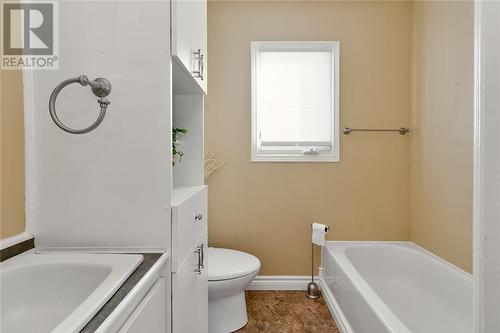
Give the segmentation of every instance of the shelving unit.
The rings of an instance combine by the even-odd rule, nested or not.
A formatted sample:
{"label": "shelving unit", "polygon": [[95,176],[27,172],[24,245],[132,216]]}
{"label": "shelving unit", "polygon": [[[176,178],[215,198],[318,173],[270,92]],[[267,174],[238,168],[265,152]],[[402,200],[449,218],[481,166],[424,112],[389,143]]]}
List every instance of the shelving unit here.
{"label": "shelving unit", "polygon": [[[171,221],[172,225],[172,258],[171,263],[172,279],[172,326],[173,332],[206,332],[208,319],[208,283],[207,266],[204,260],[208,246],[207,233],[207,188],[204,184],[203,118],[203,94],[185,94],[186,82],[181,82],[182,89],[177,89],[173,96],[172,120],[174,127],[183,128],[189,130],[179,138],[178,147],[184,153],[181,161],[177,161],[172,169],[172,191],[171,195],[172,217]],[[178,94],[179,90],[184,94]]]}
{"label": "shelving unit", "polygon": [[172,321],[172,332],[207,332],[208,322],[208,265],[206,261],[208,244],[207,243],[207,188],[204,183],[204,98],[206,91],[206,1],[174,1],[172,5],[172,124],[173,128],[183,128],[189,131],[179,136],[176,147],[183,152],[182,161],[176,161],[172,168],[171,206],[172,208],[171,223],[172,238],[171,243]]}

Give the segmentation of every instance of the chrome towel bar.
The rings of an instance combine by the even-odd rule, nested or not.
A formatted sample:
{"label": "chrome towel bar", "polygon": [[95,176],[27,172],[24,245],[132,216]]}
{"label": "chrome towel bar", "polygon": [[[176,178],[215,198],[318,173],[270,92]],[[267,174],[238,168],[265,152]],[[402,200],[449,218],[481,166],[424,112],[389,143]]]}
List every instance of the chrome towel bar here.
{"label": "chrome towel bar", "polygon": [[[94,80],[89,80],[87,76],[81,74],[79,77],[71,78],[63,81],[55,87],[49,99],[49,112],[51,117],[57,126],[68,133],[77,134],[84,134],[93,130],[99,126],[104,119],[108,105],[110,104],[110,101],[104,97],[108,96],[111,91],[111,84],[106,78],[98,78]],[[73,83],[79,83],[83,86],[89,85],[93,93],[98,97],[99,97],[98,102],[100,106],[100,112],[96,121],[85,129],[75,129],[68,127],[61,122],[57,115],[55,105],[57,97],[63,88]]]}
{"label": "chrome towel bar", "polygon": [[346,126],[343,130],[344,135],[348,135],[352,132],[357,131],[377,132],[399,132],[400,135],[405,135],[410,132],[410,128],[400,127],[402,128],[396,129],[355,129],[347,127]]}

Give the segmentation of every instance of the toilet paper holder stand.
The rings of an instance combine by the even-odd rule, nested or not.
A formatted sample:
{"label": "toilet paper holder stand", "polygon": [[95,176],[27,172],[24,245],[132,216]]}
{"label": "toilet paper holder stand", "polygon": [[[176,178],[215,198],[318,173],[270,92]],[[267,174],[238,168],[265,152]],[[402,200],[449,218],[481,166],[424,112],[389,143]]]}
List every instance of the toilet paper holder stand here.
{"label": "toilet paper holder stand", "polygon": [[[311,299],[318,299],[320,296],[319,289],[318,285],[314,282],[314,243],[311,242],[311,282],[308,283],[307,290],[307,297]],[[330,227],[329,226],[325,226],[325,233],[329,231]],[[311,238],[312,236],[312,232],[313,232],[312,228],[312,224],[311,227]]]}

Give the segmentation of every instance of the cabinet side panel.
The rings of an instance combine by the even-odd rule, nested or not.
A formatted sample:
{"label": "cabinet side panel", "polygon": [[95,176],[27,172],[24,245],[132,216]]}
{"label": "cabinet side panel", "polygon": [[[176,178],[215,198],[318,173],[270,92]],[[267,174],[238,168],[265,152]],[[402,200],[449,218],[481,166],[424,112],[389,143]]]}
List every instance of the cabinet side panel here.
{"label": "cabinet side panel", "polygon": [[[85,248],[170,248],[171,142],[171,75],[169,1],[139,2],[121,2],[119,6],[112,2],[79,2],[65,1],[59,3],[59,36],[59,70],[35,71],[29,74],[27,91],[29,120],[27,138],[31,153],[27,168],[29,186],[28,201],[28,228],[35,236],[38,248],[78,247]],[[108,98],[111,102],[104,120],[98,128],[88,134],[76,135],[64,132],[53,123],[47,108],[49,97],[55,86],[63,80],[85,74],[91,79],[102,76],[111,82],[112,90]],[[64,123],[73,128],[84,128],[96,119],[100,108],[88,87],[73,83],[59,94],[56,105],[59,116]],[[141,22],[140,29],[130,22]]]}

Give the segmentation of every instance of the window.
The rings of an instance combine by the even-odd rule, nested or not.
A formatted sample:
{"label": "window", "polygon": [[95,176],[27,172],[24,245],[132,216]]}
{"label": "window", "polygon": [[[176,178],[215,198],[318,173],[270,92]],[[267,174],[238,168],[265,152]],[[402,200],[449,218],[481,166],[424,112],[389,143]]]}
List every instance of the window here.
{"label": "window", "polygon": [[334,162],[339,160],[339,42],[251,42],[252,54],[252,161],[298,162],[303,161]]}

